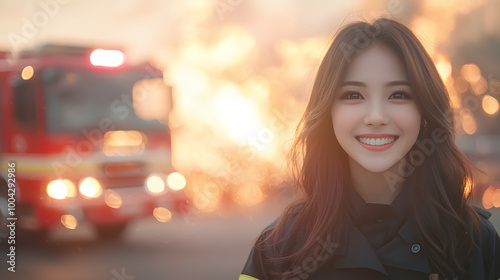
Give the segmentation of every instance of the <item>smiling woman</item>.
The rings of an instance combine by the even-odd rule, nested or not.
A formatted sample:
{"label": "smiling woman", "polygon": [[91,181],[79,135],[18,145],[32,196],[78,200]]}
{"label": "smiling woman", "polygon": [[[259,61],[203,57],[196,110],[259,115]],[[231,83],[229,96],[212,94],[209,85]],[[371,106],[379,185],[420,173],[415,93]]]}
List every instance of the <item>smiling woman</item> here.
{"label": "smiling woman", "polygon": [[298,127],[295,141],[290,153],[289,162],[296,176],[296,185],[303,194],[283,212],[282,216],[266,228],[258,238],[239,279],[496,279],[500,279],[500,238],[488,219],[491,213],[470,206],[469,199],[473,165],[467,160],[454,143],[454,123],[447,91],[432,61],[420,42],[408,28],[396,21],[382,18],[371,24],[365,22],[353,23],[341,29],[332,42],[320,65],[307,108]]}

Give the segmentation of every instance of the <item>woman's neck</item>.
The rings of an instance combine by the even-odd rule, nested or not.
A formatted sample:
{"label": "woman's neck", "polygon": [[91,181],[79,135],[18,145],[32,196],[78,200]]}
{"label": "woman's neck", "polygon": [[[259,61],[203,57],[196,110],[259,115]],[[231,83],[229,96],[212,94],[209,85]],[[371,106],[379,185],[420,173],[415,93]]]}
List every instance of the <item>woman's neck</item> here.
{"label": "woman's neck", "polygon": [[367,203],[374,203],[390,205],[402,189],[402,179],[398,174],[398,168],[401,162],[395,165],[385,172],[375,173],[369,171],[365,169],[356,162],[350,158],[349,159],[350,174],[352,186],[356,191],[364,200]]}

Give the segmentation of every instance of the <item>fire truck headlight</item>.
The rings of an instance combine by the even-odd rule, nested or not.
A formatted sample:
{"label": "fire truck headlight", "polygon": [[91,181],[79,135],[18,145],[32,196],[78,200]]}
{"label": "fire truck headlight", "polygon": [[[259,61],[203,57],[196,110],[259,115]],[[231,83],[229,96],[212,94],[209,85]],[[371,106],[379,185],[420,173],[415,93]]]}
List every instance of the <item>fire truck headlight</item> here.
{"label": "fire truck headlight", "polygon": [[165,188],[165,183],[163,179],[158,175],[151,175],[147,178],[146,183],[146,188],[150,193],[154,195],[158,195],[164,192]]}
{"label": "fire truck headlight", "polygon": [[186,180],[184,176],[180,173],[178,172],[174,172],[170,174],[169,174],[167,178],[167,183],[170,188],[174,190],[179,190],[183,189],[186,185]]}
{"label": "fire truck headlight", "polygon": [[59,180],[54,180],[49,183],[46,190],[48,195],[53,198],[58,199],[62,199],[75,196],[76,191],[75,188],[74,184],[69,180],[65,179],[57,179]]}
{"label": "fire truck headlight", "polygon": [[88,198],[96,198],[100,196],[102,192],[102,188],[100,184],[96,179],[91,177],[88,177],[81,181],[81,182],[79,186],[80,193],[84,196]]}

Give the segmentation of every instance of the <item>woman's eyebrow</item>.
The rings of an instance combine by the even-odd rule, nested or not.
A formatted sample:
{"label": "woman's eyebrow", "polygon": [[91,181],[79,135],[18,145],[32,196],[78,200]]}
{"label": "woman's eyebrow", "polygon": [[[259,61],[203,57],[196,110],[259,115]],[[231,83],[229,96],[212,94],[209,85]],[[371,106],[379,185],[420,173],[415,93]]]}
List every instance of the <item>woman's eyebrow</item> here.
{"label": "woman's eyebrow", "polygon": [[393,81],[386,84],[386,86],[397,86],[399,85],[410,86],[410,82],[405,80],[401,80],[399,81]]}
{"label": "woman's eyebrow", "polygon": [[340,85],[343,86],[361,86],[366,87],[366,84],[362,82],[356,81],[345,81]]}
{"label": "woman's eyebrow", "polygon": [[[396,80],[398,81],[393,81],[386,83],[386,86],[400,86],[398,85],[410,86],[410,82],[405,80]],[[341,84],[342,88],[344,86],[359,86],[366,87],[366,84],[362,82],[358,81],[345,81]]]}

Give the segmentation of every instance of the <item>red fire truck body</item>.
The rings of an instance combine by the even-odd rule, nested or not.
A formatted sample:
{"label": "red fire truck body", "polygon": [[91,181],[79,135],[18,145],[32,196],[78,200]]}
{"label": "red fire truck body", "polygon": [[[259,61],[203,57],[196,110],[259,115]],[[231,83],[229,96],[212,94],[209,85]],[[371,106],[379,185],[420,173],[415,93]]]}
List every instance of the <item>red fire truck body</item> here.
{"label": "red fire truck body", "polygon": [[[1,174],[5,181],[14,176],[16,189],[15,213],[18,227],[40,230],[46,230],[62,225],[69,229],[85,223],[93,225],[101,235],[115,235],[123,231],[127,223],[136,219],[153,216],[162,221],[168,221],[172,214],[183,209],[186,202],[184,192],[185,178],[171,167],[171,137],[168,125],[168,111],[172,106],[170,88],[163,84],[162,73],[149,65],[128,65],[122,51],[53,46],[49,45],[24,54],[16,60],[0,59],[0,127],[1,131],[0,148]],[[7,213],[7,184],[3,183],[0,195],[0,207],[5,217]],[[14,175],[7,176],[8,163],[15,163]]]}

